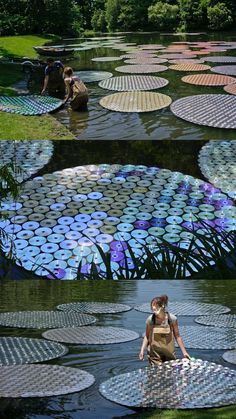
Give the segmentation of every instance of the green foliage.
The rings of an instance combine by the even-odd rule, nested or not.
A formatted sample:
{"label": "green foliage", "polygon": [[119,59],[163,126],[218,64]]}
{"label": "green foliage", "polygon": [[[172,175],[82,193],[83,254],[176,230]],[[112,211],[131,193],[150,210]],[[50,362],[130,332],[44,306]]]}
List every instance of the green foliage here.
{"label": "green foliage", "polygon": [[150,22],[154,25],[155,29],[172,29],[176,27],[176,24],[178,20],[178,16],[179,8],[177,5],[171,5],[167,3],[159,2],[156,3],[148,8],[148,18]]}
{"label": "green foliage", "polygon": [[117,29],[118,27],[118,19],[120,12],[121,4],[121,0],[107,0],[105,4],[105,16],[107,24],[108,31],[113,31]]}
{"label": "green foliage", "polygon": [[201,4],[199,0],[177,0],[178,6],[179,4],[180,18],[181,24],[184,25],[185,29],[194,29],[202,26],[203,24],[203,19],[204,15],[203,10]]}
{"label": "green foliage", "polygon": [[91,20],[91,24],[94,31],[97,32],[105,32],[106,30],[106,20],[105,11],[103,10],[97,9],[99,10],[95,10]]}
{"label": "green foliage", "polygon": [[228,9],[224,3],[217,3],[215,6],[207,8],[207,15],[209,23],[209,27],[214,30],[220,30],[225,29],[231,26],[233,22],[232,12]]}

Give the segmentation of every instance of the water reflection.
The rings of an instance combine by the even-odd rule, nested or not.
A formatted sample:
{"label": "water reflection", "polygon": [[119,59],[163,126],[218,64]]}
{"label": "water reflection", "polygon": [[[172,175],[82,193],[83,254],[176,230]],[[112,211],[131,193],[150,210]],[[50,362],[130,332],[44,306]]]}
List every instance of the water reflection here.
{"label": "water reflection", "polygon": [[[84,300],[122,303],[132,305],[150,301],[153,296],[164,293],[169,295],[170,300],[191,300],[201,302],[221,304],[229,306],[232,313],[236,313],[236,281],[165,281],[142,281],[111,282],[105,281],[76,281],[68,282],[46,281],[0,281],[0,311],[32,310],[54,310],[57,304]],[[12,418],[17,419],[76,419],[80,418],[87,419],[99,418],[110,419],[114,417],[132,413],[133,411],[105,400],[98,392],[99,384],[115,375],[127,372],[148,364],[146,360],[142,365],[138,359],[140,340],[122,344],[89,346],[69,345],[71,352],[58,360],[50,361],[50,364],[55,364],[82,368],[95,376],[96,382],[93,386],[83,392],[64,396],[39,399],[2,399],[0,407],[0,417],[4,419]],[[141,334],[144,330],[147,313],[143,313],[133,310],[125,313],[104,315],[97,315],[98,320],[97,325],[122,327],[134,330]],[[196,358],[200,358],[234,368],[234,366],[226,363],[221,357],[223,351],[191,350],[190,354]],[[13,336],[40,337],[40,331],[35,330],[2,328],[0,330],[1,336]],[[190,317],[179,317],[179,325],[195,325],[194,320]]]}

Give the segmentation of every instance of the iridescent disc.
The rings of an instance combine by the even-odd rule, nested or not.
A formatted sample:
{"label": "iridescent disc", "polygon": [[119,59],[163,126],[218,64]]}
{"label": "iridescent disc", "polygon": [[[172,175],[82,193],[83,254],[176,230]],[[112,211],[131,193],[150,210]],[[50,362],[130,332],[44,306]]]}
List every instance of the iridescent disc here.
{"label": "iridescent disc", "polygon": [[42,96],[33,95],[29,96],[20,96],[14,97],[4,96],[0,96],[0,111],[2,111],[10,113],[14,113],[24,115],[40,115],[45,113],[54,111],[63,105],[63,101],[57,99],[50,96]]}
{"label": "iridescent disc", "polygon": [[185,82],[186,83],[197,85],[206,86],[223,86],[231,84],[236,82],[236,78],[231,77],[217,74],[216,75],[208,74],[195,74],[197,75],[184,76],[181,80]]}
{"label": "iridescent disc", "polygon": [[[193,301],[171,301],[168,305],[168,310],[176,315],[183,316],[200,316],[208,314],[210,315],[227,313],[231,310],[227,307],[222,305],[215,304],[201,303]],[[140,304],[134,307],[135,310],[150,313],[152,313],[150,303],[143,303],[145,304]]]}
{"label": "iridescent disc", "polygon": [[221,314],[222,315],[218,315],[202,316],[200,317],[195,319],[195,323],[196,321],[197,323],[209,326],[214,326],[218,328],[224,327],[235,328],[236,328],[236,315],[230,314],[223,315]]}
{"label": "iridescent disc", "polygon": [[181,118],[185,120],[196,124],[209,126],[214,127],[221,128],[236,129],[236,98],[232,96],[220,94],[206,94],[202,95],[189,96],[179,99],[172,103],[171,110],[176,116]]}
{"label": "iridescent disc", "polygon": [[133,331],[126,329],[115,327],[88,326],[87,326],[77,328],[75,327],[71,328],[55,329],[47,331],[42,334],[44,338],[54,341],[68,343],[91,345],[95,345],[112,344],[126,342],[134,340],[139,338],[139,334]]}
{"label": "iridescent disc", "polygon": [[192,71],[200,71],[209,70],[211,67],[207,65],[201,64],[184,63],[182,64],[173,65],[169,66],[169,69],[179,71],[183,71],[181,72],[187,71],[185,72]]}
{"label": "iridescent disc", "polygon": [[209,142],[200,150],[198,160],[201,171],[205,177],[213,184],[234,199],[236,198],[236,145],[234,141],[218,141],[214,140]]}
{"label": "iridescent disc", "polygon": [[109,90],[124,91],[149,90],[158,89],[167,85],[169,81],[161,77],[149,76],[144,76],[132,75],[130,76],[125,76],[113,77],[109,79],[103,81],[99,83],[99,86]]}
{"label": "iridescent disc", "polygon": [[45,361],[59,357],[64,355],[69,351],[66,347],[60,344],[56,344],[42,339],[35,339],[19,337],[12,337],[0,337],[0,365],[16,365],[30,363],[40,362]]}
{"label": "iridescent disc", "polygon": [[177,360],[166,362],[161,365],[143,368],[123,374],[114,376],[100,385],[99,390],[104,397],[113,402],[133,408],[149,408],[188,409],[214,407],[235,404],[236,402],[235,388],[236,384],[236,371],[217,364],[197,359],[193,361],[185,360]]}
{"label": "iridescent disc", "polygon": [[99,313],[116,313],[123,312],[131,310],[131,307],[127,305],[121,304],[110,303],[98,302],[75,302],[73,303],[61,304],[57,306],[57,309],[68,312],[69,311],[75,311],[75,312],[92,314]]}
{"label": "iridescent disc", "polygon": [[95,379],[91,374],[77,368],[66,367],[55,365],[40,365],[28,365],[6,366],[0,366],[0,397],[16,398],[37,397],[47,397],[57,395],[67,394],[77,392],[89,387],[94,383]]}
{"label": "iridescent disc", "polygon": [[236,84],[229,84],[231,85],[224,86],[224,90],[228,93],[235,95],[236,95]]}
{"label": "iridescent disc", "polygon": [[109,72],[101,71],[89,70],[91,71],[75,71],[74,74],[78,76],[83,82],[88,83],[97,82],[103,80],[104,80],[113,76],[113,74]]}
{"label": "iridescent disc", "polygon": [[184,341],[185,347],[189,348],[202,349],[213,350],[228,349],[232,349],[236,348],[236,334],[234,329],[226,327],[222,328],[203,326],[180,326],[180,334]]}
{"label": "iridescent disc", "polygon": [[120,66],[114,69],[118,72],[127,73],[144,74],[162,72],[168,70],[168,67],[167,67],[163,65],[156,65],[154,64],[146,65],[142,64],[144,65],[132,65]]}
{"label": "iridescent disc", "polygon": [[102,106],[109,110],[121,112],[148,112],[161,109],[169,106],[172,100],[169,96],[158,93],[150,92],[133,91],[129,92],[116,93],[102,98],[99,103]]}
{"label": "iridescent disc", "polygon": [[211,67],[211,71],[215,73],[224,74],[222,75],[236,76],[236,65],[226,65],[224,66],[219,66]]}

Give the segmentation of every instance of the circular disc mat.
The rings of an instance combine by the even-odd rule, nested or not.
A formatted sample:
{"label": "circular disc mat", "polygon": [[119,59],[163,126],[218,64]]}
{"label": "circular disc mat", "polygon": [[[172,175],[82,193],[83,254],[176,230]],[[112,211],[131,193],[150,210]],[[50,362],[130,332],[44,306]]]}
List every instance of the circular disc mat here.
{"label": "circular disc mat", "polygon": [[0,140],[0,167],[13,162],[17,165],[21,167],[23,173],[18,173],[14,175],[19,182],[21,182],[29,177],[47,164],[52,156],[53,152],[53,142],[48,140],[41,141],[41,140],[28,141],[8,140]]}
{"label": "circular disc mat", "polygon": [[214,407],[232,404],[236,404],[236,396],[235,392],[236,380],[236,371],[230,369],[210,362],[198,359],[194,361],[178,360],[166,362],[161,365],[142,368],[123,374],[115,376],[101,384],[99,388],[100,393],[110,401],[130,407],[184,409]]}
{"label": "circular disc mat", "polygon": [[233,62],[231,63],[236,63],[236,56],[212,56],[210,57],[206,57],[201,60],[203,60],[209,62],[224,63],[228,63]]}
{"label": "circular disc mat", "polygon": [[202,74],[198,74],[194,75],[184,76],[181,80],[186,83],[197,85],[208,86],[222,86],[230,84],[236,82],[236,78],[234,78],[227,76],[222,75]]}
{"label": "circular disc mat", "polygon": [[165,79],[160,77],[152,76],[131,75],[129,76],[123,76],[113,77],[109,79],[100,82],[99,85],[101,87],[109,90],[124,91],[128,91],[143,90],[141,91],[156,89],[166,86],[169,82]]}
{"label": "circular disc mat", "polygon": [[226,66],[219,66],[211,67],[211,71],[215,73],[223,74],[225,75],[236,76],[236,65],[228,65],[230,66],[224,65]]}
{"label": "circular disc mat", "polygon": [[[168,310],[176,315],[183,316],[192,316],[210,314],[222,314],[227,313],[231,310],[228,307],[221,305],[214,304],[200,303],[192,301],[181,302],[177,301],[173,301],[168,304]],[[151,313],[150,303],[143,303],[145,304],[140,304],[134,307],[135,310],[144,312]]]}
{"label": "circular disc mat", "polygon": [[66,343],[83,344],[97,344],[95,345],[104,344],[112,344],[126,342],[134,340],[139,338],[139,334],[133,331],[126,329],[114,327],[87,326],[86,327],[57,329],[47,331],[42,334],[43,337],[50,340],[62,342]]}
{"label": "circular disc mat", "polygon": [[121,60],[121,58],[116,56],[112,57],[104,56],[106,57],[96,57],[91,59],[92,61],[99,62],[105,62],[116,61]]}
{"label": "circular disc mat", "polygon": [[236,129],[236,98],[228,95],[218,94],[205,94],[201,95],[190,96],[179,99],[172,103],[171,110],[176,116],[185,120],[196,124],[220,128]]}
{"label": "circular disc mat", "polygon": [[236,349],[234,350],[228,351],[223,354],[222,356],[225,361],[236,365]]}
{"label": "circular disc mat", "polygon": [[10,113],[14,113],[24,115],[40,115],[49,112],[53,111],[59,108],[64,102],[58,99],[48,96],[31,95],[27,96],[18,96],[16,97],[0,96],[0,111],[2,111]]}
{"label": "circular disc mat", "polygon": [[169,69],[179,71],[199,71],[209,70],[211,67],[207,65],[202,64],[188,63],[186,63],[174,65],[169,66]]}
{"label": "circular disc mat", "polygon": [[96,318],[92,316],[86,314],[69,312],[70,313],[47,311],[25,311],[21,312],[8,312],[0,313],[0,326],[23,328],[32,328],[39,329],[61,327],[67,327],[84,326],[96,322]]}
{"label": "circular disc mat", "polygon": [[9,397],[13,398],[24,397],[50,397],[48,396],[67,394],[77,392],[85,389],[91,386],[95,380],[92,375],[80,369],[60,366],[56,365],[22,365],[18,366],[0,366],[0,397]]}
{"label": "circular disc mat", "polygon": [[135,58],[127,59],[124,62],[127,64],[144,65],[160,64],[163,63],[167,62],[167,59],[157,58],[153,58],[145,56]]}
{"label": "circular disc mat", "polygon": [[228,194],[232,198],[236,198],[236,141],[221,141],[213,140],[209,142],[200,150],[198,159],[200,168],[203,175],[213,184],[224,192]]}
{"label": "circular disc mat", "polygon": [[117,313],[124,312],[128,311],[132,309],[130,306],[122,304],[109,303],[97,302],[74,302],[76,303],[61,304],[57,306],[57,309],[64,311],[73,311],[83,313],[95,314],[96,313]]}
{"label": "circular disc mat", "polygon": [[[92,260],[96,264],[101,273],[106,272],[106,268],[96,244],[105,252],[111,254],[111,268],[114,274],[125,267],[125,256],[127,256],[130,271],[133,267],[127,244],[128,242],[137,257],[143,256],[143,246],[155,248],[157,241],[163,239],[171,243],[188,244],[187,236],[192,233],[186,232],[186,228],[200,230],[204,229],[202,221],[208,221],[220,231],[230,229],[236,216],[236,208],[226,195],[212,185],[199,179],[181,173],[159,168],[140,165],[117,165],[101,164],[74,167],[36,177],[25,183],[23,194],[14,202],[9,199],[2,202],[2,209],[8,213],[8,220],[0,221],[0,226],[8,233],[14,236],[15,254],[19,265],[30,271],[34,271],[36,275],[52,278],[51,272],[59,279],[75,279],[80,261],[82,273],[86,274],[90,272]],[[7,256],[11,243],[5,241],[3,250]],[[194,217],[195,213],[198,217],[198,222]],[[61,327],[59,324],[51,327]]]}
{"label": "circular disc mat", "polygon": [[148,112],[157,110],[162,109],[170,105],[172,101],[170,97],[166,95],[158,93],[150,92],[133,91],[127,92],[117,93],[104,97],[99,102],[101,106],[105,108],[113,111],[124,112]]}
{"label": "circular disc mat", "polygon": [[163,65],[159,65],[152,64],[148,65],[132,65],[120,66],[114,69],[118,72],[126,73],[130,73],[143,74],[160,72],[168,70],[168,67]]}
{"label": "circular disc mat", "polygon": [[236,348],[236,334],[234,329],[230,328],[224,328],[218,329],[217,327],[199,326],[181,326],[180,329],[180,334],[183,339],[186,348],[215,350],[226,349],[232,349]]}
{"label": "circular disc mat", "polygon": [[225,327],[236,328],[236,315],[228,314],[226,315],[218,315],[202,316],[198,318],[195,319],[195,322],[205,325],[210,326],[221,327]]}
{"label": "circular disc mat", "polygon": [[87,83],[92,82],[96,82],[107,79],[113,76],[113,74],[109,72],[103,71],[96,71],[93,70],[89,71],[77,71],[73,73],[80,78],[83,82]]}
{"label": "circular disc mat", "polygon": [[236,95],[236,84],[229,84],[231,85],[224,86],[224,90],[228,93],[235,95]]}
{"label": "circular disc mat", "polygon": [[60,344],[56,344],[42,339],[36,339],[17,337],[0,337],[0,365],[13,365],[40,362],[45,361],[59,357],[64,355],[69,351],[66,347]]}

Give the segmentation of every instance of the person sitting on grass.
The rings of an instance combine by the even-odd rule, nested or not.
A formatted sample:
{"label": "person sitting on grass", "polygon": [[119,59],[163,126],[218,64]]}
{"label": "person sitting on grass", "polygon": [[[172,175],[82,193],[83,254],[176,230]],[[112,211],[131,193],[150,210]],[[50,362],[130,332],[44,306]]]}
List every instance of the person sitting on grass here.
{"label": "person sitting on grass", "polygon": [[73,75],[73,71],[71,67],[65,67],[64,72],[64,80],[66,89],[66,93],[65,102],[67,102],[70,98],[70,105],[73,110],[87,110],[88,95],[88,91],[87,88],[81,79],[77,76]]}
{"label": "person sitting on grass", "polygon": [[182,352],[184,358],[191,359],[185,348],[183,341],[180,335],[176,316],[167,311],[168,295],[162,295],[162,296],[153,298],[151,302],[151,309],[153,314],[148,317],[146,321],[146,333],[143,340],[139,355],[139,360],[144,360],[144,352],[147,347],[149,365],[159,365],[166,361],[174,360],[176,359],[175,350],[175,340],[176,340]]}
{"label": "person sitting on grass", "polygon": [[54,58],[48,58],[47,61],[47,65],[45,69],[45,74],[43,88],[41,92],[41,95],[45,95],[46,90],[48,90],[48,94],[51,96],[59,97],[60,98],[64,97],[65,92],[65,88],[63,76],[63,71],[64,67],[61,61],[55,61]]}

